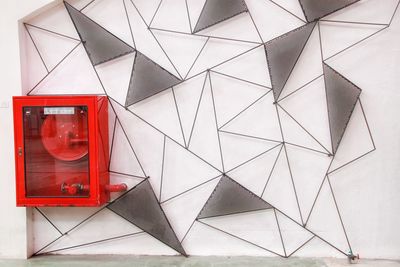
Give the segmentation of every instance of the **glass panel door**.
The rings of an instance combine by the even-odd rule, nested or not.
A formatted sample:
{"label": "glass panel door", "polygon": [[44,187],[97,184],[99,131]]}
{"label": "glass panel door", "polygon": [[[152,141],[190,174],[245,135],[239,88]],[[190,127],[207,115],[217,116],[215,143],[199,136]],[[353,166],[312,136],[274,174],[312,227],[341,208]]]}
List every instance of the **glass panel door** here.
{"label": "glass panel door", "polygon": [[88,109],[86,106],[64,107],[51,107],[36,106],[32,107],[24,107],[23,112],[25,159],[25,171],[26,197],[89,197],[89,157],[88,153],[89,149],[88,134]]}

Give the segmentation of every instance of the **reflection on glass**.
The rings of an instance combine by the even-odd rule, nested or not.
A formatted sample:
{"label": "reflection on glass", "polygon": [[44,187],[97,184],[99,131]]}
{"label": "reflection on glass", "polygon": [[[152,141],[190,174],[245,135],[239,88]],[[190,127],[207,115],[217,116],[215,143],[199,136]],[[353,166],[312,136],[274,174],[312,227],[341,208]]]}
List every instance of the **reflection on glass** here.
{"label": "reflection on glass", "polygon": [[87,106],[69,107],[38,107],[23,107],[24,136],[25,158],[25,177],[27,197],[89,197],[89,178],[88,135]]}

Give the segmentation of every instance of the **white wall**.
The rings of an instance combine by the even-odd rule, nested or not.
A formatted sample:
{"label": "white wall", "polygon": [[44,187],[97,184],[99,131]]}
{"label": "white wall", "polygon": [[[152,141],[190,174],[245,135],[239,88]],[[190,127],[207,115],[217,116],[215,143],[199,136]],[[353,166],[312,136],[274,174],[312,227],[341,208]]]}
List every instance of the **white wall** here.
{"label": "white wall", "polygon": [[10,0],[2,1],[0,24],[0,32],[1,36],[0,53],[1,60],[0,69],[1,74],[0,79],[2,86],[0,97],[1,134],[0,143],[1,150],[0,155],[0,207],[2,214],[0,229],[0,258],[26,258],[28,255],[27,212],[25,208],[15,208],[15,184],[13,156],[14,158],[13,139],[12,104],[11,99],[12,95],[21,95],[22,91],[21,84],[20,58],[18,20],[51,1],[49,0],[31,1],[27,0],[14,1]]}
{"label": "white wall", "polygon": [[[400,17],[399,11],[391,27],[359,46],[327,62],[363,90],[361,98],[374,139],[377,150],[360,160],[337,172],[331,174],[330,179],[353,251],[366,258],[400,258],[400,217],[397,212],[400,208],[400,182],[397,178],[399,172],[400,144],[398,140],[400,124],[395,121],[400,113],[398,87],[400,83],[400,50],[398,45],[400,33]],[[0,109],[8,121],[8,138],[1,139],[0,147],[7,147],[9,152],[1,154],[1,170],[6,170],[5,178],[1,182],[1,203],[5,203],[6,214],[15,214],[0,223],[0,257],[26,257],[27,236],[36,238],[31,244],[34,251],[55,239],[59,234],[36,212],[33,217],[33,235],[26,232],[26,210],[14,208],[13,173],[13,158],[6,156],[12,153],[11,107]],[[270,255],[264,251],[205,227],[197,222],[183,244],[188,253],[199,255]],[[8,19],[7,26],[0,29],[14,36],[11,43],[1,50],[9,60],[2,61],[2,70],[11,73],[2,78],[6,88],[16,88],[17,91],[1,90],[1,102],[5,99],[9,102],[10,96],[21,94],[17,23],[17,19],[49,1],[36,2],[18,1],[19,5],[8,0],[10,10],[3,19]],[[163,144],[163,135],[134,119],[121,108],[119,115],[123,125],[134,142],[134,146],[146,170],[150,174],[153,187],[159,191],[160,158]],[[138,231],[133,227],[109,212],[105,212],[53,246],[50,250]],[[146,235],[138,236],[62,252],[76,254],[114,253],[119,254],[176,254],[173,250]],[[183,197],[163,206],[173,226],[181,237],[191,207],[185,205],[201,203],[216,183],[211,183],[190,198]],[[157,110],[169,111],[168,99],[172,95],[169,91],[131,110],[149,119],[172,137],[179,136],[179,131],[163,123],[171,117],[152,117]],[[188,159],[187,155],[179,154],[179,148],[169,141],[169,151],[177,156],[166,164],[166,170],[177,180],[171,180],[172,187],[164,186],[165,193],[172,195],[179,191],[179,179],[187,179],[187,173],[200,166],[194,160],[187,170],[181,170],[180,162]],[[378,22],[386,22],[395,1],[364,0],[360,10],[355,10],[354,20],[368,18]],[[93,212],[95,209],[78,208],[72,209],[43,209],[63,232]],[[316,220],[317,232],[345,251],[346,247],[340,228],[329,224],[336,214],[326,213],[324,207]],[[266,245],[275,246],[279,239],[269,243],[261,238],[265,233],[264,224],[255,223],[268,214],[259,213],[248,217],[234,217],[232,221],[212,222],[226,227],[235,222],[237,230],[242,226],[252,229],[256,239]],[[68,88],[68,84],[99,86],[92,80],[88,80],[86,76],[60,75],[41,88],[42,92],[49,93],[56,88],[61,92],[76,88]],[[354,118],[346,137],[349,157],[357,155],[366,135],[362,128],[358,128]],[[342,256],[315,239],[307,248],[298,251],[297,256]],[[125,41],[129,43],[129,36],[107,19],[107,13],[91,12],[88,8],[88,13],[118,32]],[[145,41],[140,48],[140,40],[148,40],[140,34],[138,49],[147,50],[159,64],[167,64],[156,51]],[[132,162],[119,159],[114,167],[128,171],[137,171],[137,166],[131,166]],[[339,43],[357,35],[357,29],[350,29],[349,34],[339,35]],[[363,8],[364,3],[380,3],[380,9]],[[121,71],[131,64],[127,57],[119,62]],[[128,155],[122,142],[114,153]],[[293,89],[307,73],[290,81]],[[113,72],[105,66],[98,68],[100,75]],[[230,105],[242,103],[240,97],[225,105],[227,111]],[[274,37],[276,32],[261,32],[264,38]],[[305,153],[297,151],[310,163],[314,159]],[[304,176],[311,175],[319,171],[313,166]],[[257,79],[258,72],[249,68],[253,78]],[[16,231],[19,239],[11,245],[3,240],[16,240]],[[212,155],[203,152],[202,156],[213,161]],[[296,102],[287,102],[286,107],[296,107]],[[124,177],[113,176],[114,181],[123,181]],[[255,14],[256,19],[267,17],[260,11],[259,17]],[[163,25],[162,15],[160,21],[155,20],[156,25]],[[356,118],[362,120],[362,114],[359,109]],[[338,164],[347,157],[342,153],[343,159],[338,156]],[[29,10],[21,14],[21,5]],[[23,57],[23,69],[29,66]],[[184,63],[185,56],[175,57]],[[176,91],[179,102],[180,90],[178,86]],[[68,32],[70,25],[60,28]],[[123,133],[119,132],[118,138],[122,141]],[[201,144],[207,145],[208,140],[201,140]],[[300,100],[307,100],[306,96],[299,96]],[[308,166],[299,159],[300,166]],[[108,10],[112,15],[111,9],[104,8],[99,11]],[[173,21],[167,21],[172,26],[176,26]],[[295,27],[296,22],[291,22],[290,27]],[[196,86],[195,80],[188,88]],[[274,21],[269,21],[266,30]],[[110,88],[109,93],[116,93]],[[132,181],[132,186],[139,181]],[[253,123],[259,123],[256,118]]]}

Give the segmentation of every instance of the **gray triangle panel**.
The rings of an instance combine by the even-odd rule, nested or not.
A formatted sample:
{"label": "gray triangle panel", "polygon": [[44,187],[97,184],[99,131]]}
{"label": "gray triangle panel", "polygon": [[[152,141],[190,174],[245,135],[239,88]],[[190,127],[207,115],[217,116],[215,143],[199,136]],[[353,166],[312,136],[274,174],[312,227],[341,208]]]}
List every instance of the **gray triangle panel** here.
{"label": "gray triangle panel", "polygon": [[181,82],[181,80],[176,77],[151,60],[141,53],[136,50],[136,54],[127,96],[126,102],[126,106],[129,106],[163,91]]}
{"label": "gray triangle panel", "polygon": [[360,95],[361,89],[349,81],[325,63],[324,65],[324,74],[325,80],[328,110],[332,147],[333,153],[336,153],[353,111]]}
{"label": "gray triangle panel", "polygon": [[147,178],[146,179],[120,198],[108,206],[109,209],[122,217],[138,227],[183,255],[187,255],[173,230],[160,205],[159,204],[150,184]]}
{"label": "gray triangle panel", "polygon": [[265,44],[265,50],[267,55],[267,59],[270,72],[272,86],[275,99],[276,101],[278,99],[288,79],[310,36],[315,25],[315,23],[310,23],[287,33],[270,41]]}
{"label": "gray triangle panel", "polygon": [[133,48],[105,29],[75,8],[66,2],[64,2],[66,8],[70,16],[91,61],[94,66],[111,60],[127,54],[133,52],[135,48]]}
{"label": "gray triangle panel", "polygon": [[316,20],[334,12],[345,7],[361,0],[299,0],[306,18],[309,22]]}
{"label": "gray triangle panel", "polygon": [[223,176],[203,208],[197,218],[199,219],[218,216],[221,216],[239,213],[273,208],[272,206],[256,195],[238,183],[227,176]]}
{"label": "gray triangle panel", "polygon": [[198,32],[204,29],[223,21],[233,17],[248,10],[246,5],[243,0],[206,0],[194,30],[194,33]]}

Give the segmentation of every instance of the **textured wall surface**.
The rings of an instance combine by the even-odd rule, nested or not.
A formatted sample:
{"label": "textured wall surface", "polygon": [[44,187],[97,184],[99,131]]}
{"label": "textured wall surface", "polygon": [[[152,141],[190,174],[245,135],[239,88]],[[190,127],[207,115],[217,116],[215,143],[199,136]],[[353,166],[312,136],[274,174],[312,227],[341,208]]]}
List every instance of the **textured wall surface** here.
{"label": "textured wall surface", "polygon": [[363,0],[331,14],[338,8],[326,0],[325,10],[307,10],[317,21],[303,15],[311,1],[198,1],[170,0],[156,1],[104,0],[82,1],[59,4],[26,21],[22,34],[22,89],[25,94],[107,94],[110,100],[111,171],[113,182],[126,182],[130,190],[125,196],[114,195],[111,203],[101,208],[44,208],[33,210],[33,247],[37,253],[52,252],[74,254],[102,253],[133,254],[328,256],[343,256],[351,251],[367,257],[399,257],[399,231],[395,228],[400,218],[392,213],[398,206],[396,167],[398,126],[392,122],[398,109],[396,105],[399,67],[399,35],[400,21],[397,0]]}

